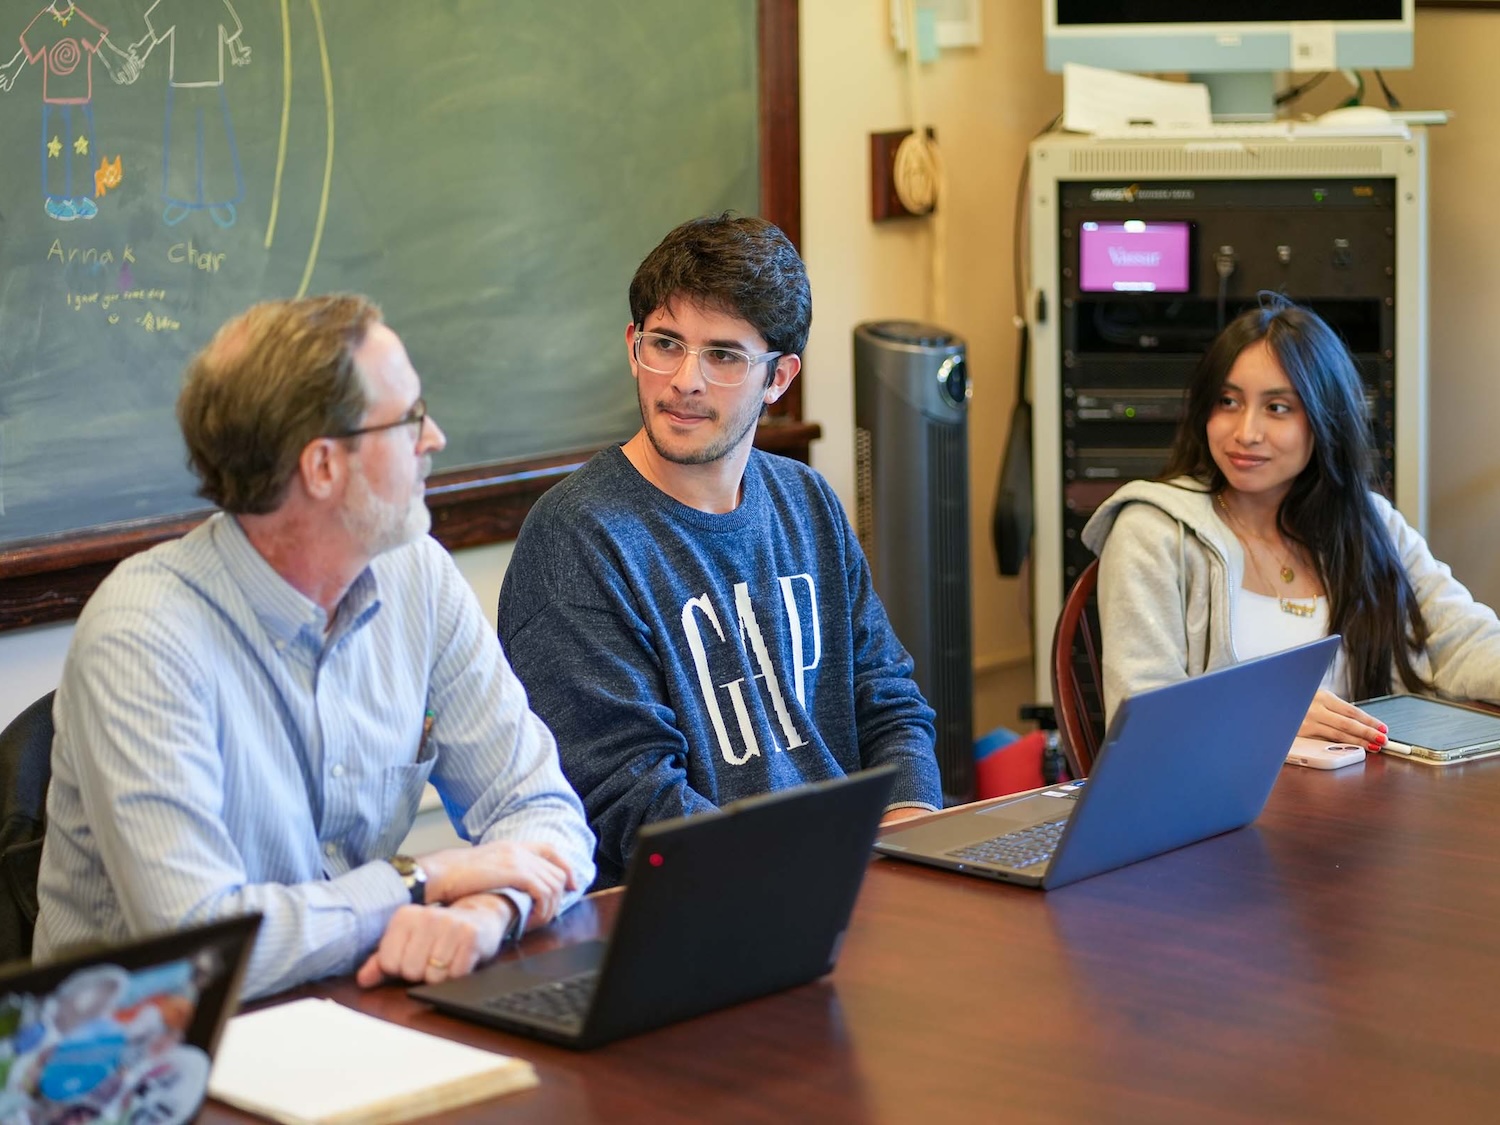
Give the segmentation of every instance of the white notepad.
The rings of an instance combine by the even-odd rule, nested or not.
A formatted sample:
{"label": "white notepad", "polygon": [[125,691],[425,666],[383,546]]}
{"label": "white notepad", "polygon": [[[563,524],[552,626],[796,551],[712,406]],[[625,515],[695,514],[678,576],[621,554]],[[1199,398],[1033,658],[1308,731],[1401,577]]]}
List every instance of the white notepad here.
{"label": "white notepad", "polygon": [[290,1125],[382,1125],[416,1119],[451,1108],[537,1085],[535,1070],[529,1062],[456,1043],[362,1014],[328,999],[302,999],[233,1018],[226,1025],[210,1075],[209,1095],[234,1106]]}

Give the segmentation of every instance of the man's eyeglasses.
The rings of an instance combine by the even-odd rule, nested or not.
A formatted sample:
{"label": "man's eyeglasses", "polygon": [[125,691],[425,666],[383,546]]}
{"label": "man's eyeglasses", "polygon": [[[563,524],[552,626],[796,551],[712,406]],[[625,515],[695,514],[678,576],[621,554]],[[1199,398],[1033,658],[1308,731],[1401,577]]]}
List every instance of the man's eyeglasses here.
{"label": "man's eyeglasses", "polygon": [[416,434],[420,434],[428,416],[425,400],[419,398],[405,415],[390,422],[358,428],[324,436],[339,439],[346,439],[409,425],[415,426]]}
{"label": "man's eyeglasses", "polygon": [[738,386],[744,382],[753,366],[780,357],[783,353],[775,351],[758,354],[751,354],[738,349],[712,345],[694,348],[674,337],[655,332],[637,332],[634,341],[634,356],[643,368],[658,374],[675,374],[689,355],[697,357],[699,370],[706,381],[713,384],[728,387]]}

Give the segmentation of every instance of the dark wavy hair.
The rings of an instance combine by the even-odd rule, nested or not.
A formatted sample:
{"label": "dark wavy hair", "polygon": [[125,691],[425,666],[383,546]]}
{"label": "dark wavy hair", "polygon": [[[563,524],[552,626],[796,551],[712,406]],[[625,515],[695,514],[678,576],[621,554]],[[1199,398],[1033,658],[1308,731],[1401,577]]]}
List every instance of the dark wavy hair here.
{"label": "dark wavy hair", "polygon": [[1430,634],[1413,589],[1371,495],[1374,460],[1362,382],[1344,342],[1317,314],[1278,295],[1265,293],[1259,304],[1232,321],[1204,353],[1186,393],[1185,405],[1163,481],[1182,476],[1195,477],[1216,493],[1228,485],[1210,450],[1206,427],[1234,363],[1247,348],[1264,341],[1301,399],[1313,440],[1312,456],[1281,503],[1276,519],[1281,533],[1311,554],[1330,604],[1330,632],[1341,633],[1349,669],[1349,687],[1355,700],[1389,693],[1393,664],[1405,688],[1412,692],[1432,690],[1413,667],[1411,651],[1425,649]]}
{"label": "dark wavy hair", "polygon": [[806,346],[812,314],[810,288],[805,266],[790,240],[779,228],[765,219],[728,212],[689,220],[672,230],[638,267],[628,290],[633,323],[640,328],[651,313],[682,297],[748,321],[767,342],[769,348],[785,355],[800,354]]}

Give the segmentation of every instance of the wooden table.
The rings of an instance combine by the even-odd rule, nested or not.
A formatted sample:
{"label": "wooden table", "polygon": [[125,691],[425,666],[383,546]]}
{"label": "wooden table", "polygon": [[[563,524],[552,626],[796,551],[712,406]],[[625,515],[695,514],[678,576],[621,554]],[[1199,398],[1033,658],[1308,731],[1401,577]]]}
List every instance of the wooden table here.
{"label": "wooden table", "polygon": [[[994,1122],[1003,1121],[1248,1122],[1500,1121],[1500,759],[1441,770],[1373,755],[1364,765],[1333,772],[1287,768],[1256,826],[1046,894],[883,859],[872,862],[837,971],[821,982],[581,1054],[437,1016],[395,986],[366,993],[345,981],[304,990],[413,1027],[528,1058],[538,1066],[541,1088],[451,1114],[445,1122],[764,1121]],[[556,929],[527,939],[536,950],[608,929],[617,896],[581,903]],[[251,1120],[212,1103],[202,1121]]]}

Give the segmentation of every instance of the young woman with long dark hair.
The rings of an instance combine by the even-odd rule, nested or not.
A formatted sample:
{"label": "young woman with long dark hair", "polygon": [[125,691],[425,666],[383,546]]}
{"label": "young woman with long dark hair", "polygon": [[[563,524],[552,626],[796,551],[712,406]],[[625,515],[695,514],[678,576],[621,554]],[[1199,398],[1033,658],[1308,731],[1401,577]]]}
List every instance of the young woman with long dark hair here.
{"label": "young woman with long dark hair", "polygon": [[1344,643],[1300,728],[1306,737],[1378,747],[1385,742],[1385,727],[1348,701],[1404,691],[1474,699],[1500,699],[1500,624],[1491,608],[1475,601],[1387,500],[1372,489],[1372,454],[1363,387],[1350,354],[1336,333],[1312,311],[1270,294],[1227,327],[1208,349],[1191,382],[1168,466],[1159,480],[1127,483],[1101,507],[1084,530],[1084,542],[1101,556],[1099,592],[1107,712],[1127,695],[1338,632]]}

